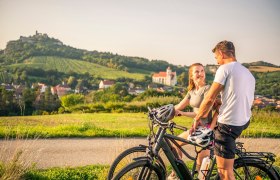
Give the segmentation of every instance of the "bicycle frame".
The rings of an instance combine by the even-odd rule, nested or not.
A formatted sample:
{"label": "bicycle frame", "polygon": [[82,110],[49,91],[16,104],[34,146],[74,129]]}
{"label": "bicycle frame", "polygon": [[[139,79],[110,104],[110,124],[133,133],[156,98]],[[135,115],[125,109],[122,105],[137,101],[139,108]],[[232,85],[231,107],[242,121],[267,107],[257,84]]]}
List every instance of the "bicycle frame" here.
{"label": "bicycle frame", "polygon": [[[203,150],[207,149],[209,148],[203,148],[198,152],[196,152],[197,154],[195,159],[191,158],[191,156],[175,141],[179,141],[182,142],[196,146],[196,145],[182,138],[169,134],[166,133],[166,128],[162,127],[159,127],[155,137],[155,144],[153,148],[152,149],[153,155],[157,156],[160,149],[162,149],[170,163],[177,175],[180,179],[193,179],[193,176],[195,171],[196,165],[196,161],[198,153]],[[179,157],[176,151],[172,145],[173,143],[177,148],[181,150],[184,155],[186,155],[189,159],[194,160],[194,165],[191,173],[185,164]],[[204,175],[206,180],[207,179],[211,177],[210,176],[214,168],[215,164],[216,161],[215,156],[211,155],[211,158],[212,162],[211,166]]]}

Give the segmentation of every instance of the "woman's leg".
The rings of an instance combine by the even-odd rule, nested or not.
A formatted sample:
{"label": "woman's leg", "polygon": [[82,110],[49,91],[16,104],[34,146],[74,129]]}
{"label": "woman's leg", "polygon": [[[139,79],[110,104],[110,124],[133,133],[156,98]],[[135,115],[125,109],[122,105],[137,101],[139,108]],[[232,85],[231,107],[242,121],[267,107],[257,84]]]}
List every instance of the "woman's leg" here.
{"label": "woman's leg", "polygon": [[202,151],[198,154],[198,156],[196,162],[196,170],[199,171],[202,163],[203,158],[207,156],[210,156],[210,150],[204,150]]}
{"label": "woman's leg", "polygon": [[[187,138],[189,135],[189,130],[187,131],[185,131],[179,135],[177,136],[184,139],[188,139]],[[175,146],[177,152],[180,158],[182,159],[182,151],[180,149]],[[179,141],[175,141],[181,146],[187,145],[186,144],[186,143]]]}
{"label": "woman's leg", "polygon": [[[187,139],[188,135],[189,135],[189,131],[184,131],[184,132],[177,136],[185,139]],[[173,145],[173,146],[176,150],[181,160],[182,158],[182,152],[177,146]],[[175,177],[176,175],[173,169],[172,171],[169,178],[172,179],[172,177]],[[186,143],[179,141],[175,141],[181,146],[187,145],[186,144]]]}

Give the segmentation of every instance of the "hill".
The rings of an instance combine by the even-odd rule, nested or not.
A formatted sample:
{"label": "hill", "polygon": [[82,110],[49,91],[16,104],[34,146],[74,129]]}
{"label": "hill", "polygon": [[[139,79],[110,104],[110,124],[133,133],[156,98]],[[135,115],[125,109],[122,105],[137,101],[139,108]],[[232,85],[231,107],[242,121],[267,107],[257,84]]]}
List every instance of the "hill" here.
{"label": "hill", "polygon": [[271,67],[275,67],[278,68],[276,67],[280,68],[279,67],[273,64],[267,62],[261,61],[255,61],[257,62],[247,63],[243,63],[243,65],[247,67],[252,66],[262,66]]}
{"label": "hill", "polygon": [[46,56],[59,57],[89,62],[115,69],[128,72],[136,71],[140,72],[144,69],[150,72],[156,72],[165,69],[169,66],[178,73],[185,71],[184,67],[174,65],[162,60],[149,60],[144,58],[138,57],[133,57],[123,56],[107,52],[89,51],[75,48],[65,45],[59,40],[54,38],[50,38],[47,34],[43,34],[36,32],[36,34],[32,36],[26,37],[21,36],[18,40],[8,42],[6,48],[0,52],[0,63],[4,65],[8,65],[22,63],[27,59],[32,57],[41,56]]}
{"label": "hill", "polygon": [[0,83],[25,83],[42,82],[53,85],[63,81],[67,81],[71,75],[76,78],[88,82],[85,84],[95,84],[95,87],[101,79],[120,79],[131,82],[132,80],[149,82],[144,80],[146,75],[150,76],[154,72],[161,71],[169,66],[179,74],[185,71],[187,67],[183,67],[174,65],[162,60],[149,60],[144,58],[123,56],[107,52],[90,51],[74,48],[63,44],[60,40],[50,37],[46,34],[43,34],[36,32],[36,34],[28,37],[21,36],[18,40],[9,41],[5,49],[0,51]]}

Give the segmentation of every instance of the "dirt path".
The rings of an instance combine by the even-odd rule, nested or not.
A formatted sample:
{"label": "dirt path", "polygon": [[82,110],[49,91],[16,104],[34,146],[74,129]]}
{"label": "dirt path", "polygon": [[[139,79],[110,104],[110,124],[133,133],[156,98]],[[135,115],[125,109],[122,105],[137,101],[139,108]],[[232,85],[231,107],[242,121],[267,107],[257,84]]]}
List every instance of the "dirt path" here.
{"label": "dirt path", "polygon": [[[115,138],[104,138],[82,139],[79,138],[75,139],[68,139],[53,139],[21,140],[0,140],[0,158],[5,159],[13,157],[16,150],[23,150],[24,162],[27,163],[36,162],[38,168],[60,167],[67,166],[82,166],[96,164],[111,164],[112,162],[119,153],[128,148],[134,146],[141,144],[146,144],[146,138],[127,138],[123,139]],[[255,139],[248,138],[244,139],[239,139],[239,141],[244,142],[244,147],[249,151],[259,151],[272,152],[279,156],[280,156],[280,139]]]}

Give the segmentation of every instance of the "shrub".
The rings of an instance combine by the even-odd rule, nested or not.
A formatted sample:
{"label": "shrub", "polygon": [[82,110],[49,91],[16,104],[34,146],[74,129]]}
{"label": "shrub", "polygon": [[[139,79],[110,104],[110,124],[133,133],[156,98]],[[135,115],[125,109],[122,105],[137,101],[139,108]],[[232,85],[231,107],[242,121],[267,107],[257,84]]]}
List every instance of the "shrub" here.
{"label": "shrub", "polygon": [[45,111],[44,112],[43,110],[42,115],[49,115],[49,112]]}
{"label": "shrub", "polygon": [[63,114],[65,112],[65,108],[64,107],[60,107],[58,110],[58,112],[59,114]]}

